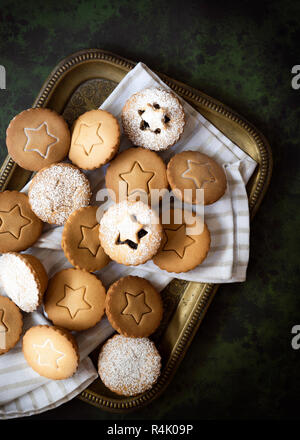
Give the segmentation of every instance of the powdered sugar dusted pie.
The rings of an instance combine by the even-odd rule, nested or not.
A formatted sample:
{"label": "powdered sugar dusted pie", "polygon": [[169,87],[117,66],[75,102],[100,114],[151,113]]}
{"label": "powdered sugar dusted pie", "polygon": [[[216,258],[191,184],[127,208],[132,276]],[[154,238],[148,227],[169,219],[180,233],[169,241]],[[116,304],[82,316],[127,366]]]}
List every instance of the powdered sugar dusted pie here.
{"label": "powdered sugar dusted pie", "polygon": [[22,310],[26,312],[32,312],[41,304],[42,298],[47,286],[48,280],[47,274],[41,262],[37,258],[32,255],[9,252],[4,254],[0,258],[0,276],[1,286],[5,294]]}
{"label": "powdered sugar dusted pie", "polygon": [[120,395],[133,396],[148,390],[154,385],[160,375],[161,363],[161,357],[153,342],[146,338],[131,338],[120,335],[115,335],[105,343],[100,352],[98,362],[98,371],[101,379],[105,385],[112,391]]}
{"label": "powdered sugar dusted pie", "polygon": [[157,252],[161,243],[163,233],[159,218],[154,211],[142,202],[124,201],[110,207],[104,214],[100,222],[99,234],[101,245],[108,256],[113,260],[121,264],[128,265],[136,265],[143,264],[154,256]]}
{"label": "powdered sugar dusted pie", "polygon": [[74,211],[89,204],[91,193],[89,181],[82,171],[73,165],[64,163],[60,163],[46,167],[39,171],[31,181],[28,194],[31,207],[35,214],[42,220],[49,223],[61,225],[65,223],[70,214]]}
{"label": "powdered sugar dusted pie", "polygon": [[184,129],[185,121],[184,110],[178,98],[170,91],[154,87],[145,89],[131,96],[124,105],[122,112],[122,123],[124,132],[135,145],[147,148],[155,151],[164,150],[175,144],[179,139]]}

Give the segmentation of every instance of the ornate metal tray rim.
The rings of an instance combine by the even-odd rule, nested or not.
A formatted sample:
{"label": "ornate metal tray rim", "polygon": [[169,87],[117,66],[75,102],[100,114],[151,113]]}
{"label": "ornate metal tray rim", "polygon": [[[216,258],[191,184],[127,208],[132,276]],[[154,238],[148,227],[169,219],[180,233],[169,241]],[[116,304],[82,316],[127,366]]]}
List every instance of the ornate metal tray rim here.
{"label": "ornate metal tray rim", "polygon": [[[115,412],[121,412],[134,410],[143,406],[159,396],[165,389],[173,377],[193,338],[218,288],[217,284],[204,284],[189,282],[185,290],[197,289],[198,299],[193,310],[192,315],[182,332],[180,339],[174,347],[168,363],[164,366],[161,376],[153,388],[143,394],[122,400],[111,398],[105,398],[87,388],[78,396],[85,401],[103,409]],[[251,136],[259,149],[260,159],[260,173],[253,192],[249,195],[249,206],[252,219],[264,196],[270,181],[272,166],[272,154],[269,144],[262,134],[248,121],[220,102],[191,87],[157,72],[163,81],[176,92],[191,103],[201,105],[212,111],[220,114],[237,124]],[[60,62],[51,73],[43,85],[39,94],[32,107],[45,107],[54,91],[56,86],[69,71],[80,64],[92,61],[100,61],[112,64],[127,71],[132,70],[136,63],[114,54],[100,49],[90,49],[77,52],[69,56]],[[0,191],[4,190],[13,175],[16,165],[8,155],[0,169]]]}

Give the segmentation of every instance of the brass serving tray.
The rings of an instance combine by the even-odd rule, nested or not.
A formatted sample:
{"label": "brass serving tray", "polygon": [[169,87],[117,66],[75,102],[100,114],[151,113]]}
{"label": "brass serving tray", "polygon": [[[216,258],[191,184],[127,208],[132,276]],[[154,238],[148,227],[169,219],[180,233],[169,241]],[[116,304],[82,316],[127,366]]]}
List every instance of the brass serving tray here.
{"label": "brass serving tray", "polygon": [[[104,386],[98,377],[79,397],[86,402],[103,409],[118,412],[130,411],[149,403],[166,389],[185,354],[218,288],[218,285],[182,281],[174,279],[162,292],[165,312],[163,321],[152,339],[155,341],[162,356],[163,363],[161,376],[152,389],[135,397],[122,397],[112,393]],[[48,107],[62,114],[70,125],[81,113],[94,108],[98,108],[119,82],[137,64],[117,55],[98,49],[92,49],[78,52],[68,57],[58,64],[47,79],[32,107]],[[196,109],[250,156],[257,161],[258,165],[247,187],[251,217],[255,214],[264,196],[270,180],[272,167],[272,156],[270,146],[262,134],[251,124],[225,105],[201,92],[170,78],[163,74],[158,73],[162,80]],[[30,177],[31,173],[22,169],[8,156],[0,169],[0,190],[9,189],[21,189]],[[99,348],[91,356],[96,363]]]}

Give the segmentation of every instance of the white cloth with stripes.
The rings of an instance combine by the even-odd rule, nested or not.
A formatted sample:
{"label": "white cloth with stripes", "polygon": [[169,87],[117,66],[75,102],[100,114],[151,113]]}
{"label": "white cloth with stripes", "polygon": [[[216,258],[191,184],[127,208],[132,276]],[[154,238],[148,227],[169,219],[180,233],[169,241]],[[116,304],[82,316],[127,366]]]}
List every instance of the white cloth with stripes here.
{"label": "white cloth with stripes", "polygon": [[[186,150],[197,150],[210,156],[223,166],[227,177],[228,186],[225,195],[213,205],[205,206],[204,217],[211,234],[211,248],[205,261],[195,269],[182,274],[169,273],[160,269],[151,261],[137,267],[143,273],[147,271],[159,273],[167,277],[199,282],[222,283],[245,281],[249,255],[249,216],[248,199],[245,186],[252,174],[256,166],[256,162],[215,127],[188,103],[179,97],[185,111],[186,119],[186,124],[183,135],[175,146],[166,151],[159,153],[166,163],[176,153]],[[127,99],[134,93],[148,87],[158,87],[169,88],[158,76],[142,63],[138,63],[135,68],[128,73],[103,104],[100,108],[109,111],[121,121],[121,111]],[[100,175],[98,170],[91,173],[92,181],[95,189],[94,193],[105,185],[105,167],[102,167]],[[122,136],[121,145],[121,151],[131,146],[127,137]]]}
{"label": "white cloth with stripes", "polygon": [[[57,406],[75,396],[86,388],[91,382],[97,378],[97,373],[91,361],[87,356],[87,347],[92,341],[87,336],[86,342],[80,338],[79,343],[81,361],[78,370],[74,376],[65,380],[50,380],[41,376],[31,369],[25,360],[22,351],[22,343],[20,340],[15,348],[0,358],[0,418],[9,418],[35,414]],[[34,325],[50,324],[41,312],[34,312],[30,314],[27,314],[24,323],[24,331]],[[98,330],[105,337],[111,334],[111,327],[104,319],[98,326]]]}
{"label": "white cloth with stripes", "polygon": [[[228,181],[228,188],[224,196],[215,204],[205,207],[205,220],[211,232],[212,247],[204,263],[192,271],[182,274],[171,274],[161,270],[151,262],[137,267],[128,267],[112,262],[100,271],[96,273],[106,287],[121,277],[129,274],[143,276],[155,285],[158,290],[162,290],[174,277],[192,281],[221,283],[245,280],[249,253],[249,213],[247,196],[245,186],[255,168],[256,163],[186,102],[180,98],[186,112],[186,125],[184,133],[179,142],[170,150],[160,153],[166,163],[173,154],[186,149],[198,150],[211,156],[224,167]],[[105,317],[99,324],[89,330],[75,334],[79,345],[80,357],[79,369],[73,377],[60,381],[52,381],[38,375],[27,365],[22,353],[21,340],[14,349],[0,357],[0,418],[11,418],[36,414],[56,407],[76,396],[97,378],[97,372],[88,356],[100,343],[114,332]],[[134,93],[147,87],[155,86],[168,87],[144,64],[140,63],[127,74],[101,107],[111,112],[120,120],[121,110],[126,100]],[[43,234],[31,249],[25,251],[38,257],[43,263],[50,277],[60,270],[71,266],[65,257],[60,244],[63,227],[56,227],[45,225]],[[103,188],[106,166],[101,169],[87,172],[93,190],[92,205],[96,200],[97,191]],[[25,329],[38,324],[49,324],[41,308],[36,312],[25,315]],[[122,135],[121,150],[130,147],[129,140]],[[22,191],[27,192],[28,184]]]}

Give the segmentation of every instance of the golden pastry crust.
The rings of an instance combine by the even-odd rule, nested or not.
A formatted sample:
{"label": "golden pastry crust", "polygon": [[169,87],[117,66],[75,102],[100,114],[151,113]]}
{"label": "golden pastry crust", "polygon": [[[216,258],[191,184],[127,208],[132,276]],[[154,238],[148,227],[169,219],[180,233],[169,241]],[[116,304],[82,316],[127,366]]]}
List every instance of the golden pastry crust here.
{"label": "golden pastry crust", "polygon": [[4,354],[10,350],[16,345],[20,338],[22,333],[23,323],[23,319],[22,314],[17,306],[8,297],[0,296],[0,355]]}
{"label": "golden pastry crust", "polygon": [[35,280],[39,287],[39,291],[41,292],[41,296],[40,301],[46,289],[48,282],[48,276],[44,266],[43,265],[39,259],[33,255],[29,254],[19,254],[18,257],[22,259],[26,263],[28,267],[30,267],[33,274],[35,278]]}
{"label": "golden pastry crust", "polygon": [[21,167],[31,171],[37,171],[53,163],[63,160],[66,156],[69,150],[71,137],[68,125],[61,115],[52,110],[43,108],[30,108],[20,113],[14,117],[7,128],[6,137],[6,141],[8,152],[15,162]]}
{"label": "golden pastry crust", "polygon": [[5,191],[0,194],[0,253],[12,251],[18,252],[26,249],[33,245],[40,236],[42,232],[43,224],[41,220],[35,215],[30,206],[27,194],[16,191]]}
{"label": "golden pastry crust", "polygon": [[39,259],[32,255],[28,254],[21,254],[13,252],[3,254],[0,258],[0,275],[4,291],[15,303],[20,309],[26,312],[31,312],[37,309],[41,302],[48,283],[48,275],[43,265]]}
{"label": "golden pastry crust", "polygon": [[[214,203],[224,195],[227,185],[226,175],[223,169],[218,163],[208,156],[197,151],[184,151],[173,156],[167,166],[167,177],[172,190],[176,196],[188,203],[194,204],[201,203],[201,200],[197,200],[196,193],[197,189],[204,189],[204,204],[206,205]],[[189,189],[190,195],[187,191],[184,195],[184,191]]]}
{"label": "golden pastry crust", "polygon": [[[210,233],[205,222],[203,225],[203,231],[199,234],[189,234],[186,232],[187,226],[183,219],[184,219],[183,212],[179,215],[174,214],[182,210],[170,210],[170,222],[167,224],[163,224],[164,234],[160,251],[154,256],[153,261],[160,269],[175,273],[186,272],[193,269],[203,262],[209,252],[210,246]],[[179,223],[174,218],[183,218]]]}
{"label": "golden pastry crust", "polygon": [[120,145],[120,127],[116,118],[110,113],[106,111],[98,109],[89,111],[81,115],[74,123],[72,129],[72,133],[71,146],[69,152],[69,158],[74,164],[83,169],[90,170],[98,168],[110,161],[117,153]]}
{"label": "golden pastry crust", "polygon": [[127,396],[134,396],[151,389],[159,377],[161,368],[161,357],[153,342],[146,338],[129,338],[122,335],[115,335],[104,344],[100,352],[98,360],[98,371],[101,379],[106,387],[117,394]]}
{"label": "golden pastry crust", "polygon": [[48,318],[56,325],[70,330],[79,331],[92,327],[101,320],[104,314],[105,304],[105,296],[106,292],[102,283],[94,274],[78,269],[71,268],[62,270],[54,275],[49,282],[48,288],[44,297],[44,305]]}
{"label": "golden pastry crust", "polygon": [[61,225],[65,223],[71,213],[80,208],[88,205],[91,197],[91,191],[88,179],[82,171],[73,165],[65,163],[53,164],[40,170],[34,177],[30,183],[28,195],[31,208],[40,219],[47,223]]}
{"label": "golden pastry crust", "polygon": [[165,150],[178,142],[183,132],[185,124],[185,117],[184,110],[177,96],[171,91],[160,88],[151,87],[136,93],[129,98],[122,109],[122,123],[124,132],[129,138],[133,144],[156,151]]}
{"label": "golden pastry crust", "polygon": [[[167,190],[168,186],[168,181],[166,175],[166,166],[164,162],[158,154],[148,149],[139,147],[135,148],[130,148],[120,153],[110,164],[105,175],[106,186],[109,190],[113,191],[116,196],[116,201],[119,202],[126,198],[130,199],[135,198],[140,194],[144,196],[146,202],[151,200],[150,194],[151,190]],[[124,188],[124,196],[119,192],[121,184]]]}
{"label": "golden pastry crust", "polygon": [[104,214],[100,222],[99,235],[101,244],[106,254],[113,260],[121,264],[128,265],[136,265],[143,264],[154,256],[157,252],[160,246],[162,238],[162,227],[159,219],[155,212],[142,202],[123,201],[117,204],[112,205]]}
{"label": "golden pastry crust", "polygon": [[38,325],[27,330],[23,338],[23,354],[28,364],[40,375],[55,380],[61,380],[72,376],[77,370],[79,363],[79,353],[77,344],[72,334],[65,329],[60,328],[56,326]]}
{"label": "golden pastry crust", "polygon": [[91,272],[102,269],[104,267],[110,262],[110,258],[105,253],[100,243],[99,234],[99,224],[96,217],[98,206],[87,206],[79,209],[73,212],[66,221],[63,232],[61,245],[67,259],[74,267]]}
{"label": "golden pastry crust", "polygon": [[113,328],[121,334],[128,337],[147,337],[153,333],[158,327],[161,321],[163,314],[163,305],[160,293],[156,291],[152,284],[146,279],[136,276],[128,276],[120,279],[111,285],[107,292],[105,305],[107,317]]}

